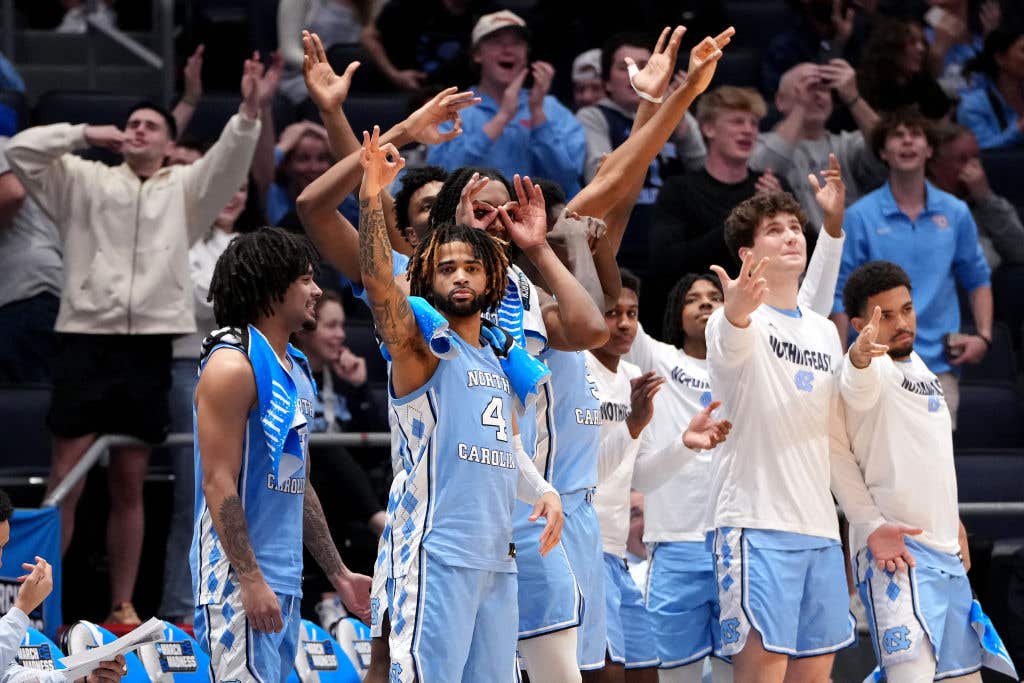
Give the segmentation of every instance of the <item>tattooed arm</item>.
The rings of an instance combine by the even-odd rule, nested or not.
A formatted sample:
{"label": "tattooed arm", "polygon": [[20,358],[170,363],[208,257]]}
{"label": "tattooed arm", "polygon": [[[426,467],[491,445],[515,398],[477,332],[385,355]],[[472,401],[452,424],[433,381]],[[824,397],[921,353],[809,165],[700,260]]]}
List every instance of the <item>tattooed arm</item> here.
{"label": "tattooed arm", "polygon": [[255,380],[251,366],[243,354],[222,349],[212,355],[203,372],[196,391],[198,436],[203,477],[202,488],[220,543],[238,582],[244,611],[255,629],[266,632],[279,632],[283,626],[279,600],[262,575],[250,540],[245,512],[238,494],[238,481],[242,458],[242,447],[249,412],[255,404],[257,395]]}
{"label": "tattooed arm", "polygon": [[333,540],[317,495],[309,479],[309,463],[307,460],[307,486],[304,496],[303,521],[303,538],[305,546],[313,556],[340,596],[349,611],[365,622],[369,624],[370,608],[370,589],[372,581],[369,577],[351,572],[344,564]]}
{"label": "tattooed arm", "polygon": [[391,383],[397,396],[401,397],[420,387],[431,377],[439,361],[429,350],[417,325],[406,294],[400,289],[393,276],[392,254],[383,212],[382,193],[405,163],[393,144],[379,145],[379,128],[375,126],[372,136],[365,132],[360,162],[364,169],[363,180],[360,188],[359,257],[361,276],[378,333],[387,346],[392,359]]}

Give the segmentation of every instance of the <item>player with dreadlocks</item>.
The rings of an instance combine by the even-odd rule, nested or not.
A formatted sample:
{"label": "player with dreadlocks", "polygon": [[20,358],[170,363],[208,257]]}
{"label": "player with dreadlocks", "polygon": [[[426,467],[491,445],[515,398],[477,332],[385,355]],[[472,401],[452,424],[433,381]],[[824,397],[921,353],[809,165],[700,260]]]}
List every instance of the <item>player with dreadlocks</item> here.
{"label": "player with dreadlocks", "polygon": [[[392,410],[400,433],[406,474],[401,489],[392,491],[388,513],[393,553],[383,555],[379,575],[386,578],[384,590],[374,589],[373,621],[377,623],[382,600],[391,619],[389,680],[400,683],[442,680],[495,681],[510,678],[515,665],[516,581],[515,547],[512,541],[512,508],[517,497],[534,505],[532,519],[547,518],[538,543],[543,554],[558,543],[562,521],[561,503],[553,488],[540,477],[521,447],[512,406],[522,396],[517,390],[512,355],[505,353],[507,334],[482,320],[482,311],[495,309],[504,293],[508,263],[501,245],[487,233],[459,224],[437,225],[418,246],[409,263],[410,298],[396,285],[381,194],[405,163],[392,144],[379,145],[379,128],[371,135],[364,133],[360,198],[359,255],[362,280],[379,334],[392,360],[389,372]],[[527,250],[545,244],[545,224],[513,222],[509,232]],[[429,332],[417,318],[426,313],[416,295],[434,304],[442,317]],[[439,353],[433,342],[441,334],[448,347]]]}
{"label": "player with dreadlocks", "polygon": [[309,482],[308,438],[315,387],[305,356],[287,342],[293,332],[316,326],[315,303],[322,292],[312,279],[319,254],[307,239],[273,228],[264,228],[235,238],[216,263],[209,294],[218,324],[224,327],[205,339],[195,400],[196,518],[190,555],[196,611],[196,638],[211,657],[211,666],[217,680],[256,680],[256,671],[262,679],[284,681],[293,667],[299,635],[303,543],[317,561],[350,611],[368,620],[370,577],[353,574],[343,563],[333,542],[317,494]]}

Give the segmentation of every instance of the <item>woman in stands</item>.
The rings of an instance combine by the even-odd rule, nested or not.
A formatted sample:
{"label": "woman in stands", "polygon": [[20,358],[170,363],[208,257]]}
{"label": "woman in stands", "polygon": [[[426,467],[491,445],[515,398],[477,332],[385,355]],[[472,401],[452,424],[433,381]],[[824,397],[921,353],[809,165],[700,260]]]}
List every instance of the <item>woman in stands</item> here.
{"label": "woman in stands", "polygon": [[958,121],[973,131],[982,149],[1024,144],[1024,29],[1017,27],[1016,29],[1000,28],[991,32],[986,39],[983,53],[967,65],[968,71],[983,74],[988,82],[982,87],[964,95],[957,113]]}

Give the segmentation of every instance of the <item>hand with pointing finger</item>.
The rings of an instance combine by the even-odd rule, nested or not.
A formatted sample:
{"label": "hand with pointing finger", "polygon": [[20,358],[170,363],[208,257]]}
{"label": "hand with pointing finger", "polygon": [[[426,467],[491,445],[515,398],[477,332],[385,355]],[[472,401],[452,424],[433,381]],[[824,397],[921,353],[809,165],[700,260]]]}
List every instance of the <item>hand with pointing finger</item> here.
{"label": "hand with pointing finger", "polygon": [[750,322],[750,315],[764,302],[768,292],[767,280],[762,276],[770,260],[767,256],[755,266],[753,254],[749,251],[744,258],[739,275],[734,279],[730,278],[723,268],[712,264],[711,269],[719,278],[723,286],[724,298],[724,314],[729,322],[738,328],[746,328]]}
{"label": "hand with pointing finger", "polygon": [[851,363],[859,369],[866,369],[870,364],[872,359],[886,354],[889,346],[876,343],[879,327],[881,311],[879,306],[875,306],[870,321],[861,329],[855,342],[851,346],[849,351]]}

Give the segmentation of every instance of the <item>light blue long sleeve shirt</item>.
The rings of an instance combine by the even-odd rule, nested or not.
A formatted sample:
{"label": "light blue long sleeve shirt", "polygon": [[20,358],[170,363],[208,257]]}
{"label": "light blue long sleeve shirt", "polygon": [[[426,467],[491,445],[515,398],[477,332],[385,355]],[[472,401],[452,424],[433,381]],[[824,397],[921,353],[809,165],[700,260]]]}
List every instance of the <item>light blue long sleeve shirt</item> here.
{"label": "light blue long sleeve shirt", "polygon": [[497,113],[501,104],[488,95],[477,92],[482,102],[461,112],[463,134],[451,141],[429,148],[428,163],[441,166],[451,171],[463,166],[481,166],[494,167],[510,179],[516,173],[534,178],[547,178],[560,184],[568,197],[574,196],[580,189],[580,183],[586,152],[586,143],[583,128],[572,113],[555,98],[549,95],[544,98],[545,123],[532,128],[528,102],[528,92],[524,89],[520,94],[518,110],[497,140],[491,140],[482,129]]}
{"label": "light blue long sleeve shirt", "polygon": [[18,654],[20,645],[29,627],[29,618],[19,609],[14,607],[0,619],[0,683],[28,683],[32,682],[47,683],[58,683],[66,680],[61,672],[26,668],[18,664],[15,660]]}
{"label": "light blue long sleeve shirt", "polygon": [[[1024,143],[1024,134],[1018,126],[1018,115],[995,88],[980,88],[963,94],[957,112],[957,121],[972,130],[976,136],[979,146],[983,149],[1003,147]],[[1007,127],[1001,127],[998,115],[994,109],[992,99],[1000,108]]]}
{"label": "light blue long sleeve shirt", "polygon": [[843,312],[842,293],[851,271],[868,261],[885,260],[898,264],[908,273],[912,286],[912,297],[917,317],[917,335],[915,349],[931,371],[937,374],[951,371],[942,346],[942,335],[960,331],[960,314],[957,293],[957,283],[969,292],[983,286],[990,286],[990,271],[978,239],[977,227],[966,204],[957,198],[926,183],[926,207],[914,222],[899,209],[888,183],[866,195],[847,210],[844,225],[846,237],[835,296],[834,312]]}

